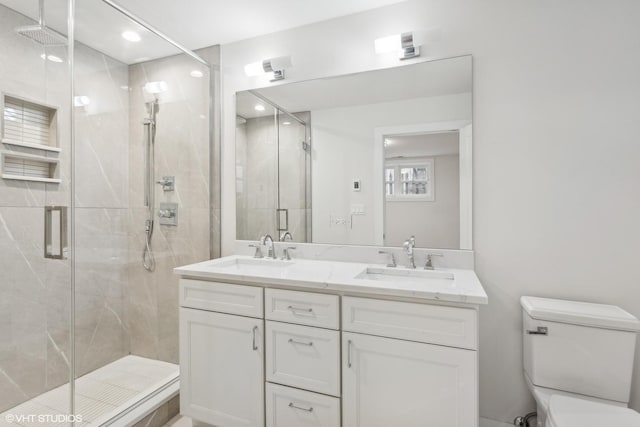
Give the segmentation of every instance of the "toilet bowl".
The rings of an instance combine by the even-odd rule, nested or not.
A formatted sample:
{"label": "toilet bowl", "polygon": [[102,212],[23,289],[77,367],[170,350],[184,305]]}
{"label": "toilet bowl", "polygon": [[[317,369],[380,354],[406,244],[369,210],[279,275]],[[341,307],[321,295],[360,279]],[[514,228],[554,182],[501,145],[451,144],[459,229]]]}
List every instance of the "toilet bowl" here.
{"label": "toilet bowl", "polygon": [[522,297],[524,378],[537,404],[538,427],[640,427],[640,415],[627,408],[629,401],[637,332],[640,328],[640,320],[616,306],[532,297]]}
{"label": "toilet bowl", "polygon": [[[581,395],[564,391],[547,388],[543,387],[535,386],[533,384],[525,373],[525,380],[530,391],[536,402],[537,422],[537,427],[546,427],[546,421],[549,417],[550,407],[550,401],[553,396],[559,396],[583,400],[609,406],[616,407],[626,408],[627,404],[621,402],[606,400],[588,396]],[[609,426],[601,426],[605,427]]]}
{"label": "toilet bowl", "polygon": [[549,402],[549,411],[545,427],[640,427],[640,414],[628,408],[605,404],[582,399],[558,395],[552,395]]}

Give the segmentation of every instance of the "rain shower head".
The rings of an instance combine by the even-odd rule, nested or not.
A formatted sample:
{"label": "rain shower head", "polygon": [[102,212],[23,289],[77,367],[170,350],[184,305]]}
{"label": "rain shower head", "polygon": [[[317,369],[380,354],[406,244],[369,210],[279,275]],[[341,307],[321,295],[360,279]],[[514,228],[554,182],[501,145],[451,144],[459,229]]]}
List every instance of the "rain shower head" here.
{"label": "rain shower head", "polygon": [[43,25],[37,24],[38,25],[33,25],[18,27],[14,30],[19,34],[34,41],[35,42],[47,46],[59,46],[67,44],[67,38],[61,34]]}
{"label": "rain shower head", "polygon": [[59,46],[67,44],[67,38],[63,35],[52,29],[46,26],[44,19],[44,0],[39,0],[39,13],[38,24],[23,26],[15,28],[15,32],[39,44],[46,46]]}

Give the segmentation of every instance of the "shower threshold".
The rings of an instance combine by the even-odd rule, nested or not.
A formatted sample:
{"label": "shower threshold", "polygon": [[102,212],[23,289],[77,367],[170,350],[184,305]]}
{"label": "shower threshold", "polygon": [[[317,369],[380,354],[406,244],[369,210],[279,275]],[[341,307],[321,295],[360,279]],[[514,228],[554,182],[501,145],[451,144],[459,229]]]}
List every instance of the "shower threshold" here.
{"label": "shower threshold", "polygon": [[[159,406],[179,393],[179,367],[175,364],[129,355],[115,361],[76,379],[76,414],[82,417],[82,423],[76,423],[75,426],[129,426],[140,420]],[[28,427],[33,426],[69,426],[68,422],[52,423],[48,422],[42,423],[37,420],[37,416],[54,416],[56,420],[69,413],[69,385],[65,384],[35,397],[0,414],[0,426]]]}

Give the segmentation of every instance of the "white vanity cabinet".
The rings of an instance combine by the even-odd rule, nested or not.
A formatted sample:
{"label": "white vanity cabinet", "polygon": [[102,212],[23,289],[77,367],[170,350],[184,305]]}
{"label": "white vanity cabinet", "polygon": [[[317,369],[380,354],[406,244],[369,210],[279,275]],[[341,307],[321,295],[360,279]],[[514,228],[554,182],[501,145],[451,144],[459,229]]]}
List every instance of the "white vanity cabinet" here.
{"label": "white vanity cabinet", "polygon": [[[473,427],[478,425],[478,412],[477,353],[474,348],[477,340],[476,310],[471,309],[362,298],[343,297],[342,370],[342,387],[343,427],[386,427],[391,425],[407,427]],[[464,348],[450,347],[454,343]]]}
{"label": "white vanity cabinet", "polygon": [[181,374],[181,412],[199,421],[219,427],[389,427],[478,427],[478,310],[470,305],[445,305],[304,291],[182,279],[181,284],[180,352]]}
{"label": "white vanity cabinet", "polygon": [[[181,413],[202,422],[221,427],[264,427],[264,319],[205,310],[212,308],[246,314],[262,315],[262,288],[187,280],[181,280],[180,337],[180,360],[181,382],[180,395]],[[192,298],[182,298],[190,294]],[[194,305],[203,309],[189,307]]]}

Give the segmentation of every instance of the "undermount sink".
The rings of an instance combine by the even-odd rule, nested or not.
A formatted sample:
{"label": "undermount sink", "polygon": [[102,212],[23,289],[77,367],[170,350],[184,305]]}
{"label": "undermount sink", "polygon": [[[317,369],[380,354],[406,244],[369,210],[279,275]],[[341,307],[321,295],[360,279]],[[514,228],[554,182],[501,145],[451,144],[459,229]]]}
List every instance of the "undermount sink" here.
{"label": "undermount sink", "polygon": [[410,282],[414,283],[426,280],[453,280],[454,276],[453,273],[429,270],[405,269],[379,268],[369,267],[364,270],[355,277],[355,279],[394,282]]}
{"label": "undermount sink", "polygon": [[296,262],[275,259],[263,258],[235,258],[221,262],[212,262],[211,267],[220,268],[242,271],[253,271],[257,270],[266,271],[273,271],[285,269],[293,265]]}

